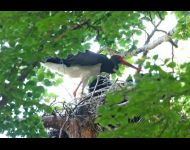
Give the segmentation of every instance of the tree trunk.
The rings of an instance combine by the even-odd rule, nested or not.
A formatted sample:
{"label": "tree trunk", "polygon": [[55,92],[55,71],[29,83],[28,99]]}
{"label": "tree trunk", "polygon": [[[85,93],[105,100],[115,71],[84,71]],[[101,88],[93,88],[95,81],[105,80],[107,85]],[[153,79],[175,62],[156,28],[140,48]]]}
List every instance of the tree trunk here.
{"label": "tree trunk", "polygon": [[[62,117],[52,116],[54,115],[50,116],[43,117],[44,126],[47,128],[51,128],[55,129],[60,132],[59,133],[59,135],[61,131],[62,133],[61,135],[66,133],[69,138],[94,138],[96,137],[96,133],[94,121],[92,120],[90,116],[83,118],[76,117],[72,117],[67,119],[66,117]],[[57,135],[56,138],[63,137]]]}

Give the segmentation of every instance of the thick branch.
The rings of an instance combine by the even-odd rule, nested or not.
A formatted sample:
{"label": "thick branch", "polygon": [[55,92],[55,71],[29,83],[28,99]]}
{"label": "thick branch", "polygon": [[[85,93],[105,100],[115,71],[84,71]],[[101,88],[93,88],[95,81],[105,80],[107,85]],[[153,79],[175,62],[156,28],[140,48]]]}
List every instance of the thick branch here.
{"label": "thick branch", "polygon": [[126,55],[133,56],[139,54],[139,53],[148,51],[153,49],[164,42],[167,42],[171,40],[171,37],[174,32],[175,32],[176,28],[172,29],[167,35],[164,35],[160,37],[156,40],[155,40],[152,42],[148,44],[146,44],[142,47],[137,49],[137,50],[130,51],[126,51],[124,54],[126,57]]}
{"label": "thick branch", "polygon": [[62,125],[66,120],[66,117],[64,118],[57,116],[52,115],[50,116],[44,116],[42,119],[43,123],[44,121],[44,125],[46,128],[50,128],[51,126],[51,128],[60,129]]}
{"label": "thick branch", "polygon": [[94,129],[94,122],[90,120],[90,118],[81,119],[79,118],[70,118],[67,120],[66,118],[69,116],[65,117],[52,116],[54,115],[50,116],[46,116],[42,118],[42,120],[44,123],[45,128],[49,128],[60,129],[64,131],[69,137],[70,138],[94,138],[96,134],[95,130]]}

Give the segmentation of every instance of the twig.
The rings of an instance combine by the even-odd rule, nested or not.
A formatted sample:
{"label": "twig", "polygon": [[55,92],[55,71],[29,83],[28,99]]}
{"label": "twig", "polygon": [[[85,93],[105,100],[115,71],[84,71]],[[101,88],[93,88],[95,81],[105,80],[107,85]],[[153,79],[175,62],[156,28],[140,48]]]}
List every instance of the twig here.
{"label": "twig", "polygon": [[97,79],[95,86],[90,99],[92,99],[93,96],[97,86],[100,78],[100,76],[98,76]]}
{"label": "twig", "polygon": [[168,32],[168,35],[164,35],[158,38],[150,43],[143,46],[133,51],[125,51],[124,55],[127,56],[133,56],[138,54],[142,52],[151,50],[157,46],[164,42],[168,42],[171,38],[170,36],[175,32],[176,28],[173,28],[172,30]]}
{"label": "twig", "polygon": [[[160,20],[157,24],[157,25],[154,24],[151,17],[151,14],[149,14],[151,19],[152,24],[154,25],[154,29],[151,33],[147,38],[147,39],[144,44],[145,45],[147,45],[150,41],[153,36],[157,30],[158,26],[160,25],[163,20]],[[143,56],[143,58],[147,56],[148,52],[149,51],[144,51],[143,54],[142,58]],[[140,64],[139,63],[138,68],[141,68],[145,60]],[[138,71],[135,73],[140,73]]]}
{"label": "twig", "polygon": [[158,29],[155,31],[166,33],[164,34],[169,34],[165,31],[160,29]]}
{"label": "twig", "polygon": [[110,89],[112,89],[117,81],[118,81],[118,77],[111,86]]}
{"label": "twig", "polygon": [[148,38],[150,36],[148,32],[144,29],[140,29],[143,30],[147,35]]}
{"label": "twig", "polygon": [[178,40],[177,40],[174,42],[171,38],[169,41],[172,45],[173,46],[177,48],[178,48],[178,44],[177,46]]}
{"label": "twig", "polygon": [[160,19],[163,20],[165,18],[162,18],[160,11],[156,12],[158,13]]}
{"label": "twig", "polygon": [[56,102],[56,97],[55,100],[50,103],[50,107],[51,106]]}
{"label": "twig", "polygon": [[66,120],[62,125],[60,129],[59,136],[60,139],[61,137],[63,128],[64,128],[69,118],[68,114],[67,116],[66,114]]}
{"label": "twig", "polygon": [[148,12],[148,16],[149,14],[150,21],[155,28],[155,25],[152,18],[151,13],[152,12]]}
{"label": "twig", "polygon": [[149,36],[148,35],[146,42],[145,40],[145,44],[148,44],[150,40],[153,36],[157,30],[158,26],[161,24],[162,20],[160,20],[156,26],[154,23],[154,29]]}
{"label": "twig", "polygon": [[[178,44],[177,46],[178,40],[175,41],[175,42],[171,39],[168,41],[174,46],[177,48],[178,48]],[[169,34],[167,32],[163,30],[158,29],[156,31],[165,33],[167,35]]]}

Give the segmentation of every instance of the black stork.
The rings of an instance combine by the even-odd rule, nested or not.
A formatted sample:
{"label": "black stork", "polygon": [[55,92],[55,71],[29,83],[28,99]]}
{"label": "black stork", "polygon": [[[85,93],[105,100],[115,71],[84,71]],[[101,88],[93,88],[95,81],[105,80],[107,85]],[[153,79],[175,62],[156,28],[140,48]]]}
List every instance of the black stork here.
{"label": "black stork", "polygon": [[124,58],[119,55],[112,55],[110,59],[106,56],[105,55],[92,52],[92,51],[87,50],[84,52],[80,52],[76,55],[69,55],[66,59],[62,59],[57,57],[52,57],[47,59],[45,63],[42,65],[61,74],[69,75],[70,77],[74,78],[78,78],[80,77],[82,79],[73,93],[74,97],[76,97],[76,93],[81,84],[83,83],[82,90],[82,94],[84,89],[86,85],[89,78],[89,77],[98,75],[103,72],[111,74],[116,72],[119,68],[119,64],[123,64],[127,66],[131,67],[135,69],[139,72],[140,70],[141,69],[136,67],[124,60]]}

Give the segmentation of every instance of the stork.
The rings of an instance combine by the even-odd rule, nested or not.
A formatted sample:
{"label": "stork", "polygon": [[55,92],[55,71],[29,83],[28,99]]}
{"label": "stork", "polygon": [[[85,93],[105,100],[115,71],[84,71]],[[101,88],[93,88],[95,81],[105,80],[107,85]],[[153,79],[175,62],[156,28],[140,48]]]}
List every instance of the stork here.
{"label": "stork", "polygon": [[57,57],[52,57],[47,59],[45,63],[43,63],[43,67],[44,66],[59,73],[63,75],[68,75],[72,78],[81,78],[80,82],[76,88],[73,93],[74,97],[76,97],[76,95],[77,91],[81,84],[82,84],[82,94],[88,80],[90,76],[96,76],[103,72],[111,74],[116,72],[119,68],[119,64],[123,64],[127,66],[131,67],[135,69],[139,72],[140,70],[141,69],[136,67],[124,60],[124,58],[119,55],[112,55],[110,59],[105,55],[92,52],[92,51],[87,50],[84,52],[80,52],[76,55],[69,55],[66,59],[62,59]]}

